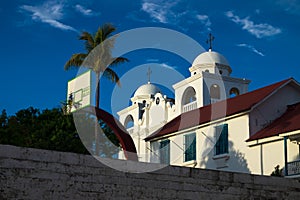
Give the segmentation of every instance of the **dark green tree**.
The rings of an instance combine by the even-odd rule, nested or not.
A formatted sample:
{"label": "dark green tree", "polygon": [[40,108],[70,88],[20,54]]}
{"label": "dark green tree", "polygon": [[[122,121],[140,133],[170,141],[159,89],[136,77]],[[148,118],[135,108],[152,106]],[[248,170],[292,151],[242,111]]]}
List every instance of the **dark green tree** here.
{"label": "dark green tree", "polygon": [[[72,115],[64,115],[61,109],[54,108],[50,110],[46,109],[41,112],[37,109],[31,107],[29,108],[20,110],[14,115],[8,117],[5,110],[3,110],[0,116],[0,144],[8,144],[17,146],[28,147],[78,153],[86,153],[94,151],[92,146],[94,139],[92,135],[95,125],[95,117],[91,115],[86,115],[79,119],[84,121],[80,122],[85,125],[84,130],[87,133],[80,137],[76,129]],[[101,156],[106,157],[113,157],[118,151],[118,141],[115,135],[109,127],[101,121],[99,123],[103,131],[99,131],[99,137],[101,141],[99,144],[101,151]],[[115,144],[111,143],[110,140],[115,141]],[[88,146],[88,149],[84,148]]]}

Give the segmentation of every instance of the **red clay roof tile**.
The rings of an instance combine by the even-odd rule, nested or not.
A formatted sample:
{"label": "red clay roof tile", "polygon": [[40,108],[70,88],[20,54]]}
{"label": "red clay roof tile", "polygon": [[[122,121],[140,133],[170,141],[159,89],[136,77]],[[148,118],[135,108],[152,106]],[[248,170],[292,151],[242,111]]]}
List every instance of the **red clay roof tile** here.
{"label": "red clay roof tile", "polygon": [[273,121],[273,122],[263,129],[251,136],[246,142],[264,138],[275,136],[277,136],[282,133],[285,133],[297,130],[300,130],[300,101],[299,103],[292,105],[288,106],[288,108],[284,114],[280,117]]}
{"label": "red clay roof tile", "polygon": [[253,91],[225,100],[212,104],[184,113],[183,113],[175,118],[158,130],[146,138],[145,137],[145,141],[148,141],[158,137],[164,136],[169,134],[195,126],[199,125],[218,119],[245,111],[249,110],[255,105],[264,99],[277,89],[294,79],[290,78],[276,83]]}

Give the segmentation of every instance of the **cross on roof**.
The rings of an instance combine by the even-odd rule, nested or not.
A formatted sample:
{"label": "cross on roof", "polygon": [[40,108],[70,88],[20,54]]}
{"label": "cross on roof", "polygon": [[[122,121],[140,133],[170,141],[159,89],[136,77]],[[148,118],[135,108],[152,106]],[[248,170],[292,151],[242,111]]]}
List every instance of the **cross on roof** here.
{"label": "cross on roof", "polygon": [[149,66],[148,68],[147,75],[148,79],[148,83],[150,83],[150,79],[152,71],[151,70]]}
{"label": "cross on roof", "polygon": [[210,33],[209,32],[209,37],[206,41],[207,44],[209,44],[209,50],[212,50],[212,41],[216,38]]}

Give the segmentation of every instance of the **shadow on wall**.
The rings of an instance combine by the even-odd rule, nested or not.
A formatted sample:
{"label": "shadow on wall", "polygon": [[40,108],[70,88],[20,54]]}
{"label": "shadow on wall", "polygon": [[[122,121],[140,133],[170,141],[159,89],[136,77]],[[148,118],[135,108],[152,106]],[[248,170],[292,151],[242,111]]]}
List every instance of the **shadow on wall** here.
{"label": "shadow on wall", "polygon": [[200,163],[200,168],[213,169],[228,171],[240,172],[245,173],[251,173],[250,169],[248,168],[248,164],[244,154],[238,150],[235,149],[232,141],[228,141],[229,150],[228,154],[215,155],[215,148],[210,147],[206,149],[211,149],[210,152],[204,151],[202,155],[202,159]]}

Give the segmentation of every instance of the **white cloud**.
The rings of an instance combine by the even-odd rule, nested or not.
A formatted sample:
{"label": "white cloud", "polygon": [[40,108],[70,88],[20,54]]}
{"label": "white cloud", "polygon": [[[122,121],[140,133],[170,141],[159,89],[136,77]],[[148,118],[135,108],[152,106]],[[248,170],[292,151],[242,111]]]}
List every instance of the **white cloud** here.
{"label": "white cloud", "polygon": [[146,58],[146,62],[150,62],[155,63],[159,62],[159,59],[152,58],[148,58],[147,60]]}
{"label": "white cloud", "polygon": [[159,65],[162,67],[169,69],[177,69],[177,66],[173,66],[169,65],[166,63],[160,63]]}
{"label": "white cloud", "polygon": [[141,10],[149,14],[153,21],[163,23],[169,23],[169,22],[174,20],[175,15],[173,11],[171,9],[179,3],[179,0],[175,1],[168,0],[164,1],[160,0],[143,0]]}
{"label": "white cloud", "polygon": [[229,11],[224,14],[230,19],[230,20],[239,25],[241,25],[243,30],[247,30],[249,33],[259,38],[267,37],[276,35],[280,33],[281,33],[281,29],[274,27],[269,24],[265,23],[256,24],[247,17],[245,18],[240,18],[239,16],[235,15],[234,15],[232,11]]}
{"label": "white cloud", "polygon": [[236,45],[239,47],[243,47],[247,48],[251,51],[261,56],[265,56],[262,52],[258,50],[254,47],[251,45],[243,43],[239,44]]}
{"label": "white cloud", "polygon": [[88,9],[78,4],[75,6],[75,10],[86,16],[96,16],[100,14],[101,13],[97,13],[93,11],[90,9]]}
{"label": "white cloud", "polygon": [[20,6],[21,10],[27,11],[27,12],[31,13],[31,16],[32,20],[37,21],[41,21],[39,22],[45,23],[51,26],[62,30],[66,30],[78,32],[76,29],[71,26],[64,24],[63,23],[59,21],[63,18],[63,9],[64,5],[61,3],[57,3],[53,1],[49,1],[39,6],[34,6],[24,5]]}
{"label": "white cloud", "polygon": [[[199,14],[197,11],[186,8],[181,4],[182,0],[142,0],[141,11],[147,13],[153,22],[175,25],[180,28],[184,30],[188,30],[191,26],[198,26],[199,28],[203,28],[207,31],[211,31],[211,22],[208,16]],[[132,12],[129,16],[132,20],[144,21],[139,18],[132,16]]]}
{"label": "white cloud", "polygon": [[205,28],[206,27],[208,31],[211,31],[210,25],[211,27],[211,22],[208,16],[207,15],[203,15],[197,14],[196,17],[204,26],[205,24]]}
{"label": "white cloud", "polygon": [[[276,0],[275,3],[282,8],[287,12],[291,14],[300,15],[300,5],[299,0]],[[270,4],[274,4],[274,0],[270,1]]]}

